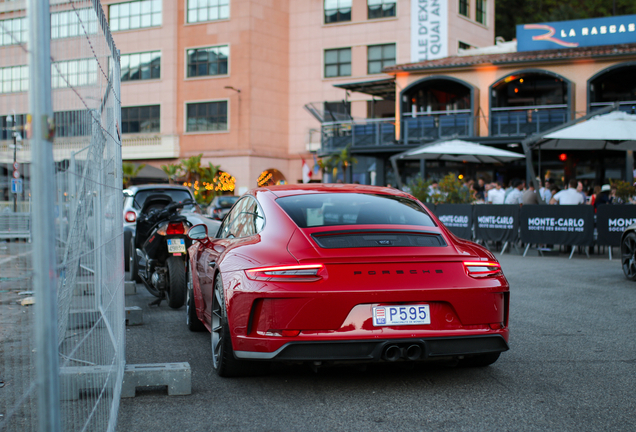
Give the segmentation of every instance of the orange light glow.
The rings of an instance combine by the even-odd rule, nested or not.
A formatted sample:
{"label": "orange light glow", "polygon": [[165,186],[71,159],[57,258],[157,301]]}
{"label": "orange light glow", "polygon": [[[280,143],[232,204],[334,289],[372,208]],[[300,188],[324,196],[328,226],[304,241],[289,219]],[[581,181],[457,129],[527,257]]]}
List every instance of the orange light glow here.
{"label": "orange light glow", "polygon": [[566,161],[567,159],[567,154],[563,153],[559,155],[559,159],[562,161]]}

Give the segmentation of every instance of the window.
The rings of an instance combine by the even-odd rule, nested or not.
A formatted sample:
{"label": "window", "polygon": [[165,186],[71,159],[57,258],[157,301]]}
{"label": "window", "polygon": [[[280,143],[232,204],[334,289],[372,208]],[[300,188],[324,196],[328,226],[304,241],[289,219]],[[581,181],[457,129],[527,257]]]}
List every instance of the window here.
{"label": "window", "polygon": [[327,101],[323,103],[324,115],[325,121],[336,121],[351,120],[351,102],[347,101],[339,101],[327,102]]}
{"label": "window", "polygon": [[19,44],[27,42],[28,33],[27,20],[24,16],[21,18],[8,19],[0,21],[0,46],[3,46]]}
{"label": "window", "polygon": [[219,231],[219,238],[242,238],[257,234],[262,230],[265,222],[264,215],[255,198],[249,196],[243,198],[233,206],[231,211],[226,217]]}
{"label": "window", "polygon": [[475,20],[480,23],[484,25],[486,25],[486,0],[476,0],[476,11]]}
{"label": "window", "polygon": [[95,12],[91,7],[82,9],[51,13],[51,39],[57,39],[97,33],[97,17]]}
{"label": "window", "polygon": [[[409,199],[395,196],[346,193],[323,193],[315,194],[298,195],[279,198],[275,201],[300,228],[317,227],[335,225],[357,225],[376,224],[434,226],[435,224],[425,210],[416,202]],[[376,241],[373,246],[378,246]]]}
{"label": "window", "polygon": [[344,48],[338,49],[325,50],[325,77],[351,76],[351,48]]}
{"label": "window", "polygon": [[9,140],[13,138],[13,132],[15,131],[19,133],[25,139],[24,127],[26,123],[26,114],[18,114],[16,115],[10,115],[0,116],[0,140]]}
{"label": "window", "polygon": [[130,2],[109,5],[109,22],[111,31],[120,31],[158,26],[162,25],[162,0],[142,0]]}
{"label": "window", "polygon": [[187,0],[187,22],[192,23],[219,20],[229,18],[229,0]]}
{"label": "window", "polygon": [[151,106],[123,107],[121,109],[122,133],[156,133],[160,132],[160,105],[153,105]]}
{"label": "window", "polygon": [[56,137],[66,137],[87,136],[92,134],[92,119],[89,110],[79,110],[75,111],[54,112],[55,132]]}
{"label": "window", "polygon": [[396,17],[396,0],[368,0],[368,19],[372,19],[390,17]]}
{"label": "window", "polygon": [[227,101],[221,101],[219,102],[193,103],[187,105],[187,121],[186,132],[219,131],[228,131],[227,116]]}
{"label": "window", "polygon": [[460,49],[464,49],[464,50],[472,48],[471,47],[471,45],[461,41],[458,41],[458,48]]}
{"label": "window", "polygon": [[122,54],[121,57],[121,81],[147,80],[160,78],[160,73],[161,51],[153,51],[144,53]]}
{"label": "window", "polygon": [[28,91],[29,81],[29,70],[27,65],[23,65],[21,66],[16,66],[0,68],[0,93],[11,93]]}
{"label": "window", "polygon": [[352,0],[324,0],[325,24],[331,23],[351,21],[351,8]]}
{"label": "window", "polygon": [[396,62],[396,44],[386,44],[383,45],[368,46],[368,74],[377,74],[382,72],[383,68],[394,65]]}
{"label": "window", "polygon": [[97,84],[97,62],[93,59],[80,59],[78,60],[62,61],[51,64],[51,84],[52,88],[66,88]]}
{"label": "window", "polygon": [[459,13],[467,17],[469,16],[469,10],[468,8],[469,4],[469,0],[459,0]]}
{"label": "window", "polygon": [[229,46],[214,47],[193,49],[187,50],[187,76],[190,77],[202,76],[225,75],[228,73],[228,68]]}

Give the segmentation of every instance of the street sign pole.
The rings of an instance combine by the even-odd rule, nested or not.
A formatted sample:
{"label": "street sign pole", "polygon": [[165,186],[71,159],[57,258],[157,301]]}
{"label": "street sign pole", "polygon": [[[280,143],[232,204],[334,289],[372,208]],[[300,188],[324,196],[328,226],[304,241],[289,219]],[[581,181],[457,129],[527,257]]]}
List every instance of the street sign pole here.
{"label": "street sign pole", "polygon": [[[13,159],[14,171],[17,171],[16,167],[17,157],[17,134],[15,124],[16,126],[16,119],[14,114],[13,120],[14,124],[13,139],[14,152]],[[14,192],[13,196],[14,204],[14,213],[17,213],[17,198],[18,194]]]}

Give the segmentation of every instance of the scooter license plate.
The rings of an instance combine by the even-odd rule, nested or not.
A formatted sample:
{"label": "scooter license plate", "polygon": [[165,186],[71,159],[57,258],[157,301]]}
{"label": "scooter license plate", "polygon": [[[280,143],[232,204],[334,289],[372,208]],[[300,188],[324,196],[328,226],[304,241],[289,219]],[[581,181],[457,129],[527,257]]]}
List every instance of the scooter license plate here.
{"label": "scooter license plate", "polygon": [[168,252],[171,253],[185,253],[186,250],[185,245],[184,239],[178,238],[176,239],[169,239],[167,240],[168,244]]}

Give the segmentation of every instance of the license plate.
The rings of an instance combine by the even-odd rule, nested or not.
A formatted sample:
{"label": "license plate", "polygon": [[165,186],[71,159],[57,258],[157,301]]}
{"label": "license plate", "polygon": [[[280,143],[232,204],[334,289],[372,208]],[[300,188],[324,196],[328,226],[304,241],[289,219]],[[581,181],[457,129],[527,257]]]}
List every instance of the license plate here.
{"label": "license plate", "polygon": [[185,244],[184,239],[178,238],[176,239],[168,239],[168,252],[171,253],[185,253],[186,249],[185,248]]}
{"label": "license plate", "polygon": [[428,304],[417,304],[415,305],[407,305],[383,306],[373,307],[373,322],[374,326],[386,326],[409,325],[423,325],[431,323],[430,316],[430,308]]}

